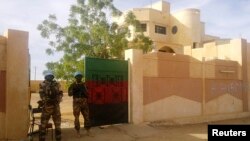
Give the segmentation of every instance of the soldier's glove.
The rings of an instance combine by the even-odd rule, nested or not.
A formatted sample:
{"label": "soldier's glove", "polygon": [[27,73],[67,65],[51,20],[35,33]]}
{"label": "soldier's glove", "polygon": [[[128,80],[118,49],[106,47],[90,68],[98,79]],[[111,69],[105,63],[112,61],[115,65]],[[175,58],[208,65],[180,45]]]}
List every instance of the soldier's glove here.
{"label": "soldier's glove", "polygon": [[36,103],[38,103],[38,108],[40,108],[44,107],[44,103],[45,104],[43,100],[40,100]]}

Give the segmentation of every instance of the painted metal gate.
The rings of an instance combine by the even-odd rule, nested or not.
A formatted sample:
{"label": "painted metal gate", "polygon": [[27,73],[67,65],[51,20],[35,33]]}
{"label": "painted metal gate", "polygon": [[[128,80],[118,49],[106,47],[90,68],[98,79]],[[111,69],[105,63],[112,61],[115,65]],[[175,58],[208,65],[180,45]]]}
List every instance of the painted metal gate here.
{"label": "painted metal gate", "polygon": [[128,62],[124,60],[115,60],[105,59],[86,57],[85,60],[85,80],[89,93],[89,99],[90,119],[93,126],[105,125],[121,123],[128,123]]}

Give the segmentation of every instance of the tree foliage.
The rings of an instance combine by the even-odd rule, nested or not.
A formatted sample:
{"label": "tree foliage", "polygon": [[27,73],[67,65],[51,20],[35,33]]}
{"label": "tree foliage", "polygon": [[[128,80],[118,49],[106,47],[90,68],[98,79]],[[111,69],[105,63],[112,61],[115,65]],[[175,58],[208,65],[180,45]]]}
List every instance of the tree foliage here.
{"label": "tree foliage", "polygon": [[65,26],[61,26],[57,23],[57,19],[55,15],[49,15],[48,19],[44,20],[41,24],[38,25],[38,29],[42,37],[49,40],[49,47],[46,51],[47,55],[52,55],[57,52],[62,52],[63,54],[62,58],[56,62],[50,62],[46,64],[47,68],[54,71],[57,78],[68,80],[72,77],[72,73],[78,70],[83,71],[84,67],[83,60],[84,56],[96,57],[105,58],[111,58],[124,59],[124,50],[130,48],[134,48],[143,49],[144,53],[150,51],[152,42],[148,37],[146,37],[140,32],[137,33],[135,38],[131,41],[127,40],[130,35],[129,26],[137,26],[140,24],[131,11],[126,16],[124,25],[119,25],[114,22],[110,22],[107,17],[107,14],[111,14],[113,16],[121,16],[122,13],[114,6],[112,0],[77,0],[76,4],[71,6],[68,20],[68,24]]}

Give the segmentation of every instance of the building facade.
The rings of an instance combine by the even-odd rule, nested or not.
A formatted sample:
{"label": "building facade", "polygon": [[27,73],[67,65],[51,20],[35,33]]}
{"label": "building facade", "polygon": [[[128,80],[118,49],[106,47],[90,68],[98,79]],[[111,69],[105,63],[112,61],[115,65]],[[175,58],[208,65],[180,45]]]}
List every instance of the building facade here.
{"label": "building facade", "polygon": [[[171,47],[176,53],[183,54],[184,52],[183,48],[186,46],[190,46],[193,48],[197,48],[202,47],[205,43],[217,40],[220,38],[213,36],[205,34],[205,23],[200,20],[200,10],[196,9],[186,9],[178,11],[174,13],[170,13],[170,3],[164,1],[160,1],[149,6],[142,8],[135,8],[131,10],[134,14],[141,24],[141,29],[145,35],[149,37],[153,40],[155,48],[158,50],[165,46]],[[124,12],[124,15],[118,18],[112,19],[120,24],[124,22],[124,18],[127,13],[128,12]],[[136,34],[135,29],[131,27],[132,39],[134,34]]]}
{"label": "building facade", "polygon": [[[146,121],[169,120],[174,120],[186,118],[186,123],[193,123],[234,118],[250,116],[250,44],[244,39],[224,39],[205,34],[205,23],[200,20],[200,11],[197,9],[185,9],[174,13],[170,13],[170,4],[164,1],[160,1],[144,8],[138,8],[132,9],[132,11],[141,24],[141,28],[146,36],[150,37],[153,41],[157,51],[147,54],[142,54],[142,52],[137,50],[130,50],[126,51],[126,57],[130,62],[130,85],[131,115],[130,120],[135,123]],[[118,24],[122,24],[124,16],[118,19],[114,19]],[[131,27],[132,37],[136,34],[134,27]],[[173,52],[168,52],[169,47]]]}

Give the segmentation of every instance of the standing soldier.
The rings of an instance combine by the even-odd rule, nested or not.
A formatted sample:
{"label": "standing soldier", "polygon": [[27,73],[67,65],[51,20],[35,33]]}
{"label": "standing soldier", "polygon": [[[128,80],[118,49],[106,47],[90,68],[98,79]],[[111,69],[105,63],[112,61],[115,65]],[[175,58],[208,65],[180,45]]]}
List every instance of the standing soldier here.
{"label": "standing soldier", "polygon": [[68,94],[69,96],[73,96],[73,112],[75,119],[75,128],[79,137],[80,137],[80,126],[79,117],[80,113],[83,115],[84,119],[84,127],[87,131],[87,133],[90,137],[90,133],[89,131],[91,127],[90,123],[89,114],[89,109],[87,101],[88,95],[88,93],[84,82],[82,82],[82,80],[83,76],[81,72],[76,72],[74,75],[76,81],[71,84],[68,90]]}
{"label": "standing soldier", "polygon": [[62,100],[63,93],[62,92],[60,89],[60,84],[54,80],[53,81],[54,77],[53,72],[49,71],[45,74],[45,80],[41,83],[40,84],[40,88],[39,93],[43,104],[42,109],[41,122],[41,126],[39,138],[39,141],[45,141],[46,129],[46,125],[47,125],[51,115],[55,126],[55,129],[56,141],[61,141],[61,118],[60,105],[59,105]]}

